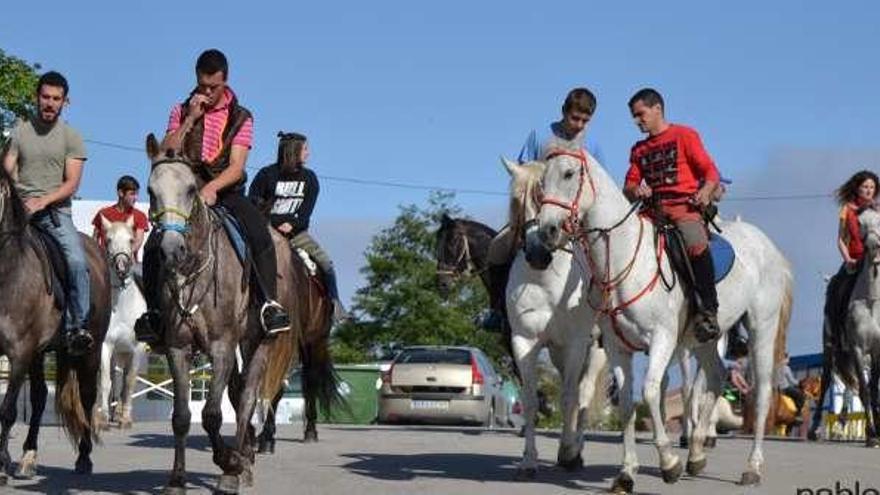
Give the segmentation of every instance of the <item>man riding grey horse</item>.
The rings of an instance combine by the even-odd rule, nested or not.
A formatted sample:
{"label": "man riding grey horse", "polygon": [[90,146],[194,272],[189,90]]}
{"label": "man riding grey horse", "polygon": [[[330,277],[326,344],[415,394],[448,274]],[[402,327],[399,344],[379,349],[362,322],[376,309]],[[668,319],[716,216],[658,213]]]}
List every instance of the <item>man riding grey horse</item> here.
{"label": "man riding grey horse", "polygon": [[71,199],[78,189],[87,154],[81,137],[76,130],[60,118],[64,106],[68,101],[68,82],[60,73],[52,71],[41,75],[36,88],[37,111],[34,116],[18,122],[13,130],[3,164],[9,174],[15,178],[16,187],[24,200],[26,208],[39,228],[53,237],[59,244],[67,265],[69,288],[64,333],[64,344],[72,355],[84,355],[93,345],[93,339],[87,329],[90,287],[89,270],[81,238],[72,220]]}
{"label": "man riding grey horse", "polygon": [[[244,169],[253,138],[253,119],[251,113],[239,104],[236,94],[227,86],[228,63],[224,54],[214,48],[202,53],[196,63],[197,86],[184,103],[173,106],[163,147],[181,151],[194,168],[194,172],[205,182],[198,194],[207,206],[222,205],[234,216],[244,231],[256,269],[257,293],[262,300],[260,315],[263,327],[268,335],[290,330],[289,316],[276,301],[276,256],[267,221],[256,208],[243,194],[246,177]],[[159,322],[157,279],[161,255],[158,246],[161,235],[151,235],[144,254],[144,273],[149,310],[138,322],[139,334],[151,333],[156,336]]]}

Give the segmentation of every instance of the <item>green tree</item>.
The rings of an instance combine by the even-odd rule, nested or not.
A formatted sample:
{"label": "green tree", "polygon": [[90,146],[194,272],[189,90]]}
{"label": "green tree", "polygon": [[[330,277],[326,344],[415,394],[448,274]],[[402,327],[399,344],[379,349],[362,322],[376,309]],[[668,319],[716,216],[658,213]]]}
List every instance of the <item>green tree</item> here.
{"label": "green tree", "polygon": [[472,317],[488,305],[487,296],[477,277],[462,279],[444,301],[436,289],[436,234],[443,212],[455,217],[461,211],[452,204],[453,194],[435,193],[430,196],[426,209],[411,205],[400,207],[400,213],[392,225],[375,236],[365,254],[366,266],[360,270],[366,276],[366,285],[356,291],[353,303],[355,320],[336,329],[333,336],[334,359],[341,362],[370,360],[370,352],[378,346],[390,344],[408,345],[425,344],[456,345],[471,345],[483,349],[496,363],[496,370],[503,371],[497,365],[506,353],[499,334],[477,330]]}
{"label": "green tree", "polygon": [[39,64],[31,64],[11,55],[0,49],[0,149],[5,143],[8,131],[15,122],[16,117],[28,115],[33,111],[34,103],[34,92],[39,77],[37,72],[40,68]]}

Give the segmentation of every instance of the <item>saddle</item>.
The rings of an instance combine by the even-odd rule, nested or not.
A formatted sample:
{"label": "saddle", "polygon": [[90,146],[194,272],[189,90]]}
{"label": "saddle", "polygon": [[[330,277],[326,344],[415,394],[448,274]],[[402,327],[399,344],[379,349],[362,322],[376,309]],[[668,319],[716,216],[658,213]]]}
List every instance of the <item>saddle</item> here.
{"label": "saddle", "polygon": [[[32,235],[28,236],[29,241],[36,252],[43,266],[42,273],[46,280],[46,284],[53,298],[56,307],[64,313],[66,308],[69,285],[68,265],[60,245],[54,237],[33,221],[30,226]],[[55,213],[50,211],[41,214],[46,215],[51,215]]]}
{"label": "saddle", "polygon": [[216,214],[234,249],[239,260],[243,266],[248,266],[249,252],[247,240],[245,232],[239,222],[226,207],[220,205],[216,205],[210,208]]}

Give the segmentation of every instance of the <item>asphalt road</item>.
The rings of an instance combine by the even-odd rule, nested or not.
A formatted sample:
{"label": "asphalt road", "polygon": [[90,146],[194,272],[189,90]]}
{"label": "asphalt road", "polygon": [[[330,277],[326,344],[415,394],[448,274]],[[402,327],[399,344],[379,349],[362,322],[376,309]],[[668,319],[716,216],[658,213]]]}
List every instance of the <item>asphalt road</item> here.
{"label": "asphalt road", "polygon": [[[557,441],[555,434],[545,433],[537,438],[542,464],[534,482],[512,481],[524,442],[509,430],[486,431],[476,428],[444,428],[417,426],[319,426],[320,443],[302,444],[300,426],[281,426],[275,456],[258,457],[254,486],[242,491],[251,494],[536,494],[584,494],[605,492],[617,472],[621,455],[616,434],[591,434],[585,455],[586,468],[573,473],[554,467]],[[785,441],[768,441],[764,452],[767,463],[762,486],[747,489],[737,485],[750,444],[748,439],[723,438],[712,452],[707,470],[698,478],[683,477],[676,485],[665,485],[656,466],[657,456],[647,437],[642,437],[637,448],[642,467],[636,479],[636,493],[687,494],[818,494],[880,495],[880,450],[868,450],[857,444],[809,444]],[[34,480],[12,480],[0,493],[159,493],[167,480],[173,454],[170,423],[146,423],[126,432],[115,430],[103,434],[103,444],[94,451],[95,473],[87,477],[72,474],[74,456],[71,446],[57,427],[44,428],[40,445],[40,468]],[[212,464],[208,441],[199,425],[193,425],[188,454],[190,493],[210,493],[220,471]],[[25,429],[20,423],[15,427],[11,454],[17,462]]]}

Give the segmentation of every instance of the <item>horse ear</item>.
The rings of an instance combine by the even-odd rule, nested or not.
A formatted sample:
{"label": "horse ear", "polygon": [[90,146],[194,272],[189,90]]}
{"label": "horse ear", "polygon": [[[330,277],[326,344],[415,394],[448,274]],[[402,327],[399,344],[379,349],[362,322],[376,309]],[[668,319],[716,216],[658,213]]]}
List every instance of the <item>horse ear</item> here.
{"label": "horse ear", "polygon": [[105,234],[108,232],[111,227],[111,223],[103,214],[99,214],[101,221],[102,227]]}
{"label": "horse ear", "polygon": [[508,172],[511,176],[515,176],[519,170],[519,165],[503,156],[501,156],[500,159],[502,163]]}
{"label": "horse ear", "polygon": [[441,226],[445,227],[452,223],[453,219],[449,216],[447,212],[443,212],[442,216],[441,217]]}
{"label": "horse ear", "polygon": [[151,133],[146,136],[146,152],[148,157],[152,161],[156,161],[160,154],[160,147],[158,142],[154,134]]}

